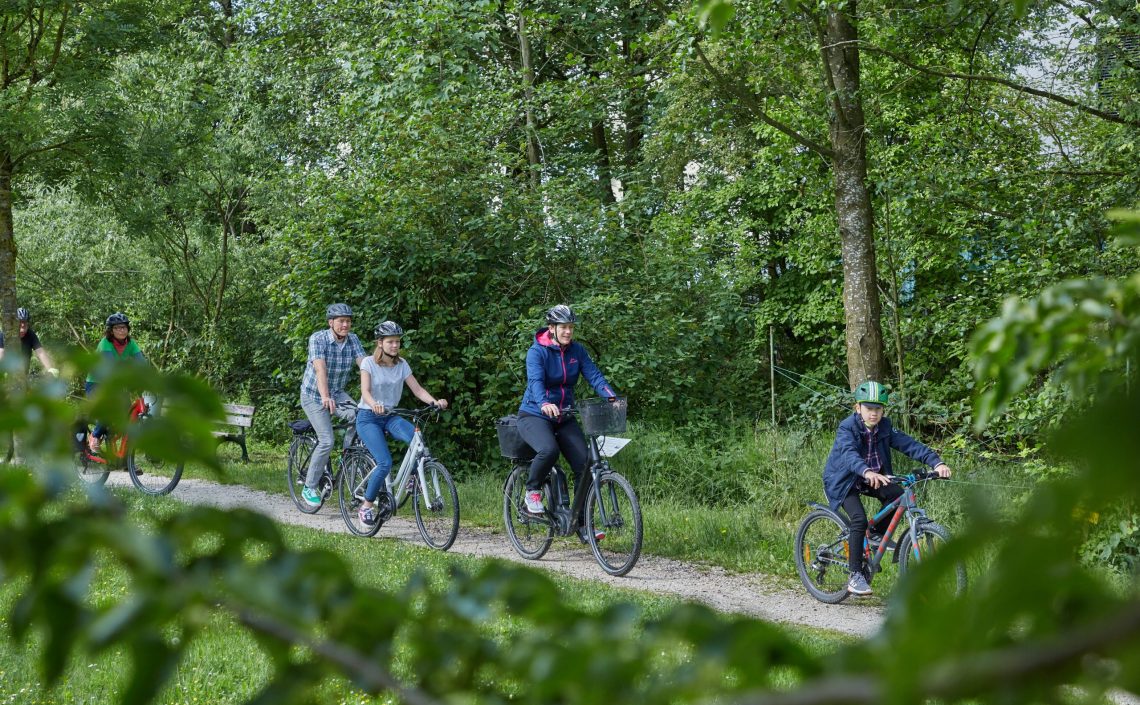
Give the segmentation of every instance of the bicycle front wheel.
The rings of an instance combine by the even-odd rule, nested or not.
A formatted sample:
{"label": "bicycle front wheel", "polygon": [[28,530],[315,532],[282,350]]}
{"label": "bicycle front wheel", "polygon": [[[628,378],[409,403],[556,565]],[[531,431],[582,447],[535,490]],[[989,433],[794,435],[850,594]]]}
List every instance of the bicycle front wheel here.
{"label": "bicycle front wheel", "polygon": [[601,474],[598,481],[591,489],[586,501],[587,539],[596,560],[606,573],[615,576],[623,576],[633,568],[639,558],[643,540],[642,514],[638,499],[629,481],[618,473],[612,471]]}
{"label": "bicycle front wheel", "polygon": [[367,524],[360,519],[359,510],[364,500],[367,481],[374,464],[368,454],[360,451],[347,451],[344,457],[342,468],[337,487],[339,508],[343,519],[349,531],[355,535],[368,537],[375,536],[383,523],[377,519],[373,524]]}
{"label": "bicycle front wheel", "polygon": [[412,499],[417,524],[420,534],[427,545],[438,550],[448,550],[456,539],[459,523],[459,501],[454,483],[449,473],[441,463],[435,460],[424,463],[422,480],[427,485],[427,496],[424,495],[420,477],[415,477]]}
{"label": "bicycle front wheel", "polygon": [[526,559],[536,560],[542,557],[551,546],[554,531],[552,522],[544,516],[535,516],[528,513],[525,506],[526,483],[529,467],[516,465],[505,483],[503,493],[503,514],[506,531],[511,544],[518,554]]}
{"label": "bicycle front wheel", "polygon": [[810,594],[819,601],[830,604],[840,603],[848,597],[847,585],[849,577],[848,564],[848,527],[835,515],[825,510],[815,510],[808,514],[801,523],[795,536],[795,556],[797,571],[802,583]]}
{"label": "bicycle front wheel", "polygon": [[128,452],[127,459],[127,469],[132,483],[142,492],[151,495],[165,495],[174,490],[180,479],[184,467],[182,463],[172,463],[133,449]]}
{"label": "bicycle front wheel", "polygon": [[306,434],[295,436],[290,446],[288,461],[286,472],[287,485],[291,496],[297,508],[304,513],[313,514],[319,511],[322,505],[312,506],[305,502],[301,494],[312,455],[316,445],[316,438],[311,435]]}
{"label": "bicycle front wheel", "polygon": [[[899,543],[899,570],[901,575],[913,569],[917,564],[928,560],[950,540],[950,532],[936,522],[924,521],[916,526],[917,542],[912,542],[908,531]],[[967,575],[965,565],[958,561],[936,584],[939,591],[949,595],[961,595],[967,590]]]}

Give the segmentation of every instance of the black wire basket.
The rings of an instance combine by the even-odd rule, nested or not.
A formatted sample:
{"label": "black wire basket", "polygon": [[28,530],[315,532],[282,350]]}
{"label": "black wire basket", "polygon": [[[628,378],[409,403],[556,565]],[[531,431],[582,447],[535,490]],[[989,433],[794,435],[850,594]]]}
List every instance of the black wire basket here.
{"label": "black wire basket", "polygon": [[586,434],[596,436],[618,434],[626,432],[627,400],[623,397],[616,397],[615,401],[611,402],[605,399],[597,398],[580,401],[575,404],[580,414],[582,429]]}

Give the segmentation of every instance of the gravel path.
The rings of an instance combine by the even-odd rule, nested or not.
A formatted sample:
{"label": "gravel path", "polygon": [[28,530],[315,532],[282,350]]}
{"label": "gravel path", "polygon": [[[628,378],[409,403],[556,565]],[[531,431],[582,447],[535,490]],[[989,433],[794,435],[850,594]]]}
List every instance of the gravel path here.
{"label": "gravel path", "polygon": [[[882,607],[864,605],[853,599],[839,605],[828,605],[817,602],[804,592],[780,587],[772,577],[759,574],[735,574],[718,567],[693,564],[644,554],[629,575],[619,578],[606,575],[596,563],[589,549],[572,540],[556,540],[549,553],[539,561],[525,561],[514,552],[504,534],[462,526],[451,552],[480,557],[517,561],[533,567],[620,587],[673,595],[688,600],[701,602],[723,612],[746,614],[773,622],[811,626],[859,636],[870,636],[880,627],[883,617]],[[298,511],[288,496],[273,495],[239,485],[223,485],[204,480],[183,479],[171,496],[186,503],[224,508],[244,507],[264,514],[279,522],[332,532],[348,533],[337,508],[328,504],[316,515],[307,515]],[[397,516],[383,526],[377,539],[394,538],[423,545],[413,518]],[[125,473],[112,473],[109,484],[130,484]]]}

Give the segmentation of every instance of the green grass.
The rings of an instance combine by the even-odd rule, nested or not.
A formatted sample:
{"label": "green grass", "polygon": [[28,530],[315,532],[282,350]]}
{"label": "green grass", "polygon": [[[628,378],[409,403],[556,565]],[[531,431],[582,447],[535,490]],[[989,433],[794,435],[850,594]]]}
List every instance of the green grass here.
{"label": "green grass", "polygon": [[[204,629],[191,645],[176,675],[157,703],[228,703],[248,700],[264,685],[271,674],[271,662],[255,640],[223,612],[213,613]],[[44,641],[38,633],[19,645],[8,639],[0,640],[0,703],[16,705],[99,703],[113,701],[129,675],[129,662],[120,651],[112,650],[96,656],[83,655],[72,660],[59,684],[47,689],[38,676],[37,657]],[[321,549],[331,551],[348,563],[358,584],[388,591],[401,590],[415,572],[423,573],[434,586],[446,586],[450,570],[458,567],[473,573],[487,560],[435,551],[393,539],[362,540],[352,536],[283,525],[279,528],[291,548],[298,550]],[[552,575],[563,603],[595,614],[618,602],[635,604],[645,619],[654,618],[678,603],[675,599]],[[128,489],[114,490],[130,508],[129,520],[145,526],[180,509],[181,504],[169,498],[145,498]],[[91,598],[97,603],[108,604],[125,596],[130,587],[121,569],[105,568],[96,575]],[[316,703],[375,702],[342,679],[328,678],[315,696]],[[815,630],[794,630],[795,637],[813,653],[828,654],[852,639]],[[21,593],[22,583],[9,581],[0,586],[0,628],[7,635],[7,617]],[[488,627],[488,637],[502,641],[509,640],[520,626],[504,617]],[[393,668],[397,674],[407,665],[398,659]]]}

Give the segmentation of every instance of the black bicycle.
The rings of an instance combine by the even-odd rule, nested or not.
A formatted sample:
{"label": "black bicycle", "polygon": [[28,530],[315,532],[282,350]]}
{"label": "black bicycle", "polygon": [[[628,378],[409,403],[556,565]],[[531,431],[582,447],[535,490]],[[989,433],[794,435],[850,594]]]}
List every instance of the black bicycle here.
{"label": "black bicycle", "polygon": [[[612,402],[598,398],[580,402],[577,409],[564,409],[562,413],[577,413],[589,442],[589,471],[592,482],[585,504],[585,537],[595,558],[604,571],[613,576],[626,575],[639,560],[643,539],[642,513],[637,496],[628,480],[611,468],[606,457],[614,455],[622,448],[616,443],[604,456],[598,439],[626,431],[626,399],[619,398]],[[564,536],[574,535],[580,527],[570,504],[566,475],[558,465],[554,466],[544,487],[546,501],[542,515],[527,512],[525,501],[526,482],[534,452],[521,438],[514,423],[514,416],[500,420],[498,427],[501,453],[512,461],[512,469],[503,488],[503,516],[508,537],[514,549],[525,559],[537,560],[547,552],[555,535]]]}
{"label": "black bicycle", "polygon": [[286,474],[287,483],[292,499],[299,510],[308,514],[316,514],[336,489],[340,477],[347,472],[362,477],[372,469],[374,462],[357,434],[354,423],[333,417],[334,432],[343,433],[343,440],[335,473],[333,469],[333,454],[331,454],[316,488],[320,498],[320,504],[311,507],[300,495],[317,442],[317,437],[310,421],[302,419],[288,423],[294,436],[290,445]]}

